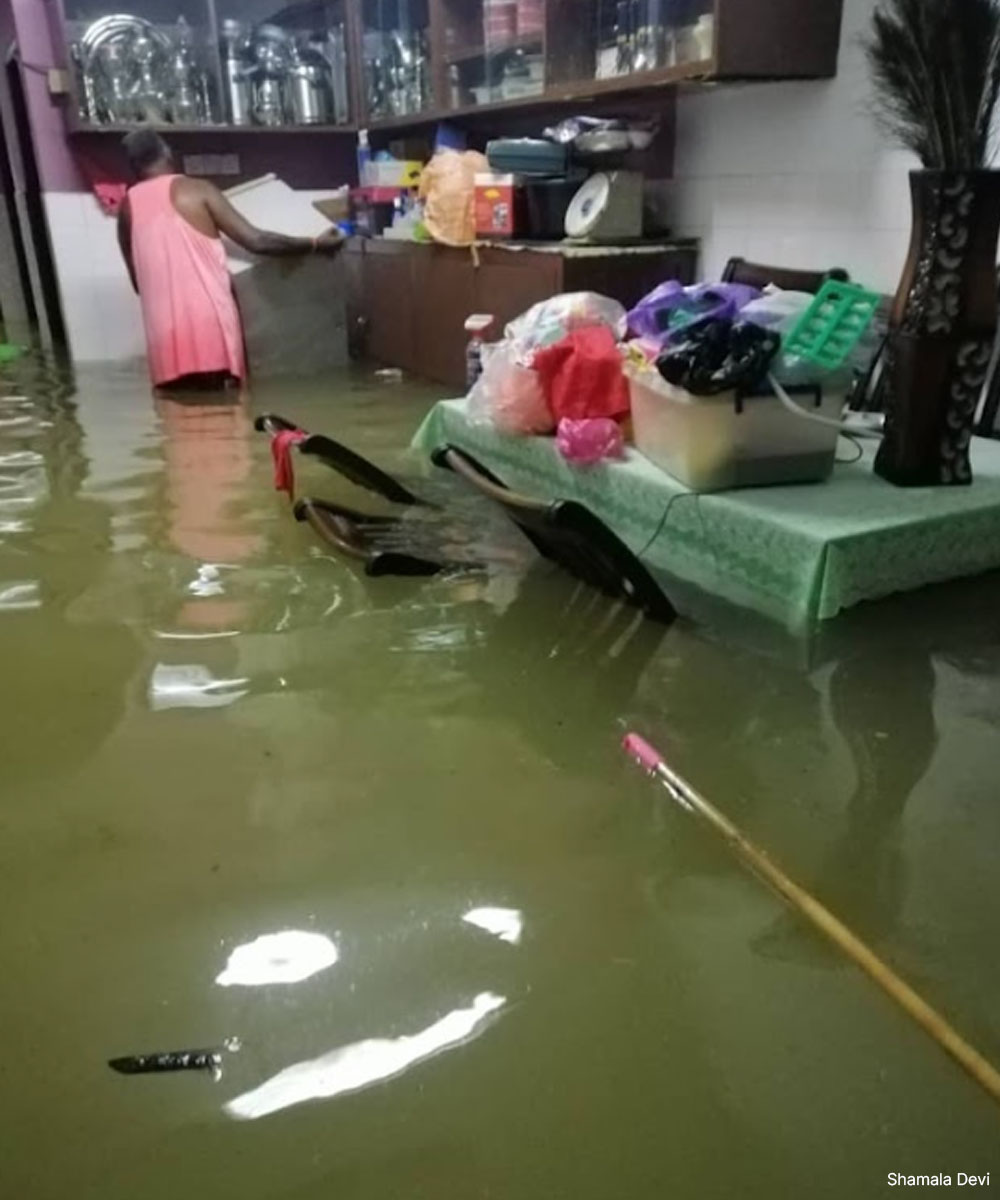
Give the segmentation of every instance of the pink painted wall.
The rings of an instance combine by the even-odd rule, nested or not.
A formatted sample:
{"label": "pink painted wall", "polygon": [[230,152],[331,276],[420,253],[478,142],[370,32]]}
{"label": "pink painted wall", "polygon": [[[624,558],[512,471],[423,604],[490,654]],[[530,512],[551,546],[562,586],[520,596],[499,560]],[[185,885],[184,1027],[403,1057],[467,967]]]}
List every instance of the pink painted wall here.
{"label": "pink painted wall", "polygon": [[[24,79],[41,183],[43,192],[81,192],[89,189],[74,155],[82,155],[102,172],[125,179],[125,164],[116,139],[100,134],[86,136],[72,143],[67,136],[64,108],[67,101],[49,96],[45,69],[65,66],[65,56],[60,37],[57,0],[0,0],[0,48],[5,52],[16,39],[25,68]],[[243,178],[254,178],[273,170],[295,188],[328,189],[353,179],[356,159],[353,138],[327,135],[299,135],[293,139],[263,135],[232,137],[220,133],[196,134],[185,133],[172,138],[178,154],[236,152],[240,154]],[[219,180],[224,186],[235,180]]]}
{"label": "pink painted wall", "polygon": [[25,68],[24,81],[41,183],[43,191],[83,191],[84,184],[73,158],[67,139],[63,107],[64,102],[50,98],[45,71],[50,67],[63,65],[63,55],[54,32],[57,24],[55,0],[0,0],[0,27],[3,31],[5,48],[16,38]]}

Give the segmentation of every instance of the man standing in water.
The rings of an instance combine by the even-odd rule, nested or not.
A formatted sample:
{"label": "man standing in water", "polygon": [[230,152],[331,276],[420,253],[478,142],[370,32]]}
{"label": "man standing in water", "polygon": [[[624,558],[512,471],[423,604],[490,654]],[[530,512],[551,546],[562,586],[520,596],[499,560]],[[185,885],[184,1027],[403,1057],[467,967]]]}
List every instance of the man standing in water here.
{"label": "man standing in water", "polygon": [[189,178],[176,172],[170,147],[153,130],[138,130],[125,137],[123,145],[137,182],[130,189],[119,214],[118,239],[130,277],[141,302],[152,382],[156,388],[213,388],[245,380],[246,371],[242,329],[221,234],[252,253],[267,256],[290,256],[337,252],[342,236],[334,229],[316,239],[292,237],[256,229],[237,212],[218,188],[206,181]]}

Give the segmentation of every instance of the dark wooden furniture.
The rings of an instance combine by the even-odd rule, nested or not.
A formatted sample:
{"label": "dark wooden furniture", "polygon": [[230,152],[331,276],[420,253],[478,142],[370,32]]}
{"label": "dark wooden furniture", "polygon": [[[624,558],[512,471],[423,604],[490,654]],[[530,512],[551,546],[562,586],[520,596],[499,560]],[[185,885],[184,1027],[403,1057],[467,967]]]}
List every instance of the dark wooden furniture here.
{"label": "dark wooden furniture", "polygon": [[847,283],[850,277],[844,269],[834,268],[824,272],[785,268],[753,263],[739,257],[729,259],[722,277],[722,282],[742,284],[762,289],[770,285],[786,290],[817,294],[828,279]]}
{"label": "dark wooden furniture", "polygon": [[[363,513],[339,503],[303,497],[294,502],[295,519],[310,526],[320,539],[342,556],[362,564],[367,575],[431,576],[466,559],[455,551],[458,543],[473,546],[481,530],[466,519],[453,518],[447,505],[430,505],[413,494],[407,487],[347,447],[321,435],[309,434],[296,445],[299,451],[316,456],[344,479],[405,510],[415,510],[426,519],[406,523],[398,516]],[[539,501],[514,492],[467,453],[453,446],[444,446],[433,454],[434,465],[453,472],[501,507],[541,556],[605,595],[638,609],[652,619],[668,625],[676,618],[676,609],[642,562],[601,520],[577,501]],[[282,432],[306,433],[276,414],[265,414],[255,420],[255,429],[272,437]]]}
{"label": "dark wooden furniture", "polygon": [[[866,370],[858,376],[848,406],[855,411],[878,413],[884,411],[887,376],[889,340],[888,325],[893,296],[883,296],[883,301],[877,320],[882,337],[878,348]],[[973,433],[978,437],[1000,440],[1000,337],[998,335],[977,407]],[[998,270],[998,292],[1000,292],[1000,270]]]}
{"label": "dark wooden furniture", "polygon": [[471,313],[492,313],[496,318],[495,331],[499,336],[505,325],[537,302],[563,292],[594,291],[613,297],[629,308],[665,279],[674,278],[688,284],[696,277],[697,243],[658,244],[658,248],[601,248],[582,257],[568,249],[480,247],[475,250],[377,239],[352,239],[345,252],[349,259],[348,278],[352,283],[348,298],[349,324],[364,331],[363,350],[369,358],[463,391],[466,379],[464,322]]}
{"label": "dark wooden furniture", "polygon": [[255,418],[254,429],[273,438],[279,433],[292,432],[303,436],[295,445],[299,453],[314,457],[355,485],[395,504],[406,506],[418,506],[425,503],[403,484],[346,446],[324,435],[308,433],[277,414],[268,413]]}
{"label": "dark wooden furniture", "polygon": [[977,436],[1000,439],[1000,427],[998,427],[998,414],[1000,414],[1000,339],[998,339],[990,365],[984,392],[981,410],[979,414],[975,431]]}
{"label": "dark wooden furniture", "polygon": [[[618,6],[610,0],[545,0],[543,25],[531,34],[520,34],[507,43],[485,33],[483,0],[429,0],[429,26],[438,116],[463,114],[628,93],[689,81],[830,77],[836,74],[844,0],[681,0],[663,20],[672,49],[671,62],[602,77],[600,49],[615,37],[601,13],[613,15]],[[536,97],[510,98],[499,81],[506,52],[538,56],[544,61],[544,86]],[[700,37],[691,38],[691,31],[700,22]],[[482,88],[493,84],[484,105]]]}
{"label": "dark wooden furniture", "polygon": [[541,501],[515,493],[470,455],[454,446],[446,446],[434,453],[433,460],[437,466],[452,470],[488,498],[502,507],[510,519],[529,540],[541,556],[605,595],[639,609],[652,619],[667,624],[675,620],[677,613],[672,603],[638,557],[598,518],[584,506],[574,501]]}
{"label": "dark wooden furniture", "polygon": [[438,574],[449,564],[444,557],[432,558],[385,548],[378,539],[399,527],[399,520],[370,516],[331,502],[303,497],[295,503],[293,510],[296,520],[309,525],[317,536],[338,554],[362,564],[367,575],[374,578],[383,576],[428,577]]}

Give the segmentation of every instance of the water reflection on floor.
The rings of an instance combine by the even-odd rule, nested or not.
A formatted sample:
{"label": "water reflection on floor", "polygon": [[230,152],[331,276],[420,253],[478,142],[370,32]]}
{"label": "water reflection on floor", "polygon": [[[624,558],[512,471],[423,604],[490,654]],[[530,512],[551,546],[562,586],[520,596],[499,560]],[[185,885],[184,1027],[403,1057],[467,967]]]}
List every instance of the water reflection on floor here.
{"label": "water reflection on floor", "polygon": [[[433,393],[349,378],[261,391],[248,406],[158,403],[130,372],[81,372],[72,397],[56,372],[25,362],[0,383],[0,645],[5,672],[0,765],[1,1195],[146,1200],[557,1198],[882,1195],[888,1172],[999,1171],[996,1114],[974,1085],[620,758],[617,740],[632,725],[669,747],[677,766],[855,925],[994,1059],[1000,1059],[998,925],[1000,581],[978,581],[868,608],[804,643],[740,615],[661,630],[623,620],[558,576],[373,581],[326,556],[270,490],[267,446],[252,433],[252,413],[273,408],[394,465]],[[224,1075],[115,1076],[110,1056],[224,1044]]]}

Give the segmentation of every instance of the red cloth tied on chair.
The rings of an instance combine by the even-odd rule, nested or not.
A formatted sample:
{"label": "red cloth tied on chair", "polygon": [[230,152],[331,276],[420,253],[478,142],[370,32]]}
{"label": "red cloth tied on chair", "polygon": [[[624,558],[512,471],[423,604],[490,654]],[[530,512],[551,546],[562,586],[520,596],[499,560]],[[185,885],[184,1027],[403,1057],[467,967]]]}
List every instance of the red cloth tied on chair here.
{"label": "red cloth tied on chair", "polygon": [[273,460],[275,489],[287,493],[290,497],[294,498],[294,469],[291,456],[292,447],[306,439],[307,435],[303,430],[282,430],[273,436],[271,442],[271,451]]}
{"label": "red cloth tied on chair", "polygon": [[540,378],[556,423],[565,418],[577,420],[592,418],[620,419],[630,412],[629,390],[622,368],[622,361],[614,335],[607,326],[591,326],[575,330],[557,344],[539,351],[534,355],[533,366]]}

